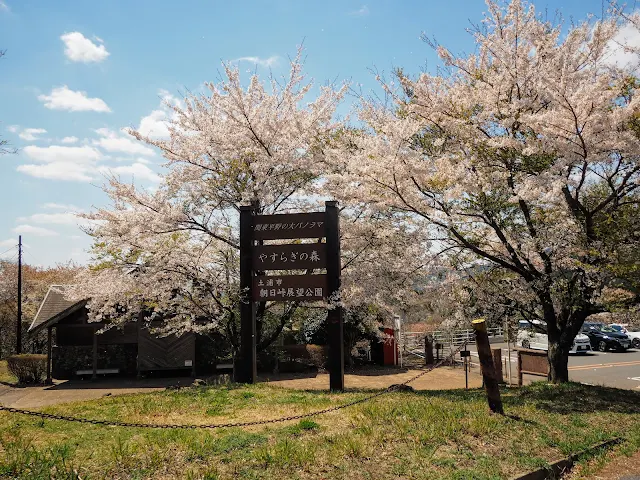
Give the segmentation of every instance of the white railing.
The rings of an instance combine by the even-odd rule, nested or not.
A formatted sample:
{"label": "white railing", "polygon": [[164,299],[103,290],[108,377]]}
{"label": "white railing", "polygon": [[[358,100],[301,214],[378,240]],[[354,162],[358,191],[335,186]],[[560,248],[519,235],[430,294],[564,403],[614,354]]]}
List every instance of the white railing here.
{"label": "white railing", "polygon": [[[402,332],[400,342],[404,350],[414,350],[420,348],[424,349],[424,339],[426,335],[430,335],[434,338],[434,343],[439,343],[445,346],[458,346],[464,343],[471,343],[475,342],[474,330],[454,330],[452,331],[435,331],[430,333],[420,332]],[[500,326],[486,329],[490,338],[503,336],[503,328]]]}

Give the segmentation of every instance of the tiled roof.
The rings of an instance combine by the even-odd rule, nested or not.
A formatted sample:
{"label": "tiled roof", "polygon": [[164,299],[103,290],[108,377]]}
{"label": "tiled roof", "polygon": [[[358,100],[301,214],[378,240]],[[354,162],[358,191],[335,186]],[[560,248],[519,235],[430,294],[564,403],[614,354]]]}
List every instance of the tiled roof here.
{"label": "tiled roof", "polygon": [[85,300],[75,301],[69,300],[65,298],[66,286],[62,285],[51,285],[43,300],[29,329],[29,333],[35,331],[48,324],[55,323],[63,317],[62,313],[74,311],[82,304],[87,302]]}

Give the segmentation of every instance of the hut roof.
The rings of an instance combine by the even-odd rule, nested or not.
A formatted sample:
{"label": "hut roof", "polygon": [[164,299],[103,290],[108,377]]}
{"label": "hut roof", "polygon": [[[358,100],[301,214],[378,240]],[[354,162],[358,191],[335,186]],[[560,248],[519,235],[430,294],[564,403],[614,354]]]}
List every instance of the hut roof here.
{"label": "hut roof", "polygon": [[85,306],[88,300],[82,300],[78,301],[68,300],[65,296],[68,286],[62,285],[51,285],[40,306],[28,331],[33,334],[43,328],[53,325],[71,313]]}

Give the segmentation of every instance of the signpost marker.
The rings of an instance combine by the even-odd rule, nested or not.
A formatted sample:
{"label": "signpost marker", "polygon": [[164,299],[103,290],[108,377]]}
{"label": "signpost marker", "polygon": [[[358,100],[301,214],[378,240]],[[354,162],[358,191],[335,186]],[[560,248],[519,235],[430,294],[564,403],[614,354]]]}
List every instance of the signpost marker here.
{"label": "signpost marker", "polygon": [[[329,297],[338,296],[341,280],[341,272],[339,226],[339,218],[337,202],[333,201],[325,201],[327,252],[327,282]],[[329,358],[330,380],[330,389],[344,391],[344,352],[343,329],[343,315],[341,306],[330,308],[327,315],[329,339]]]}
{"label": "signpost marker", "polygon": [[[265,215],[256,215],[257,202],[240,208],[240,286],[242,291],[241,316],[241,342],[239,355],[234,367],[235,381],[242,383],[254,383],[257,377],[256,360],[256,302],[269,301],[327,301],[331,303],[339,298],[341,268],[340,259],[339,214],[336,201],[325,202],[325,212]],[[330,390],[344,390],[343,307],[330,306],[327,316],[329,339]],[[263,241],[287,239],[318,239],[317,243],[267,243]],[[282,271],[307,271],[306,274],[282,274]],[[315,274],[310,272],[326,269],[326,274]],[[265,274],[269,271],[281,271],[279,274]],[[326,244],[320,241],[321,237],[326,237]],[[261,271],[259,277],[254,274]]]}
{"label": "signpost marker", "polygon": [[257,375],[256,356],[256,322],[255,315],[256,309],[251,293],[253,276],[252,261],[252,255],[254,239],[253,234],[253,219],[255,211],[255,204],[250,206],[241,206],[240,211],[240,284],[242,301],[240,306],[241,326],[241,341],[239,357],[234,368],[235,381],[239,383],[255,383]]}

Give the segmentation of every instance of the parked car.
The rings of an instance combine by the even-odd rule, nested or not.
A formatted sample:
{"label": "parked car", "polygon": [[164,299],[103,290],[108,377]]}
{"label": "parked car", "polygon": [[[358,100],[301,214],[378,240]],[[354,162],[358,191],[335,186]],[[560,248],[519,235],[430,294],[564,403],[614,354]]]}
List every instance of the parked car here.
{"label": "parked car", "polygon": [[640,331],[628,331],[625,325],[615,324],[610,324],[609,326],[618,332],[626,334],[629,338],[631,342],[632,348],[640,348]]}
{"label": "parked car", "polygon": [[[530,348],[535,349],[548,350],[548,338],[545,332],[546,328],[546,323],[534,320],[532,323],[525,321],[520,321],[517,338],[517,343],[524,348]],[[574,340],[570,353],[586,353],[592,350],[591,342],[589,337],[583,334],[579,333]]]}
{"label": "parked car", "polygon": [[604,352],[610,349],[621,351],[626,350],[632,344],[629,338],[626,334],[619,332],[615,329],[602,323],[585,322],[581,330],[585,334],[589,337],[592,348]]}

